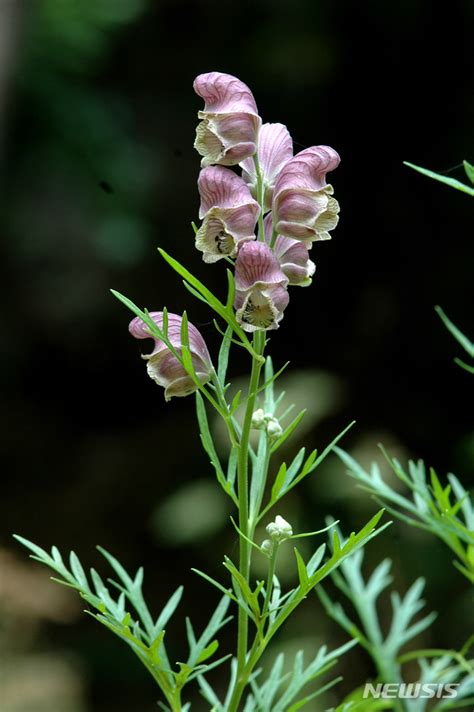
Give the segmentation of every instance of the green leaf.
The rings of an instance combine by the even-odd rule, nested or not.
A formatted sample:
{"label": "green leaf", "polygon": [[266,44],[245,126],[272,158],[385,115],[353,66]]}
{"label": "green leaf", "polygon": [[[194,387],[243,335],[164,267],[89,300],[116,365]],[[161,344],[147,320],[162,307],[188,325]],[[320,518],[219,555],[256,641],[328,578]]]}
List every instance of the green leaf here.
{"label": "green leaf", "polygon": [[407,166],[424,175],[447,185],[463,192],[469,195],[474,196],[474,189],[463,183],[455,179],[446,176],[415,165],[411,163],[404,161],[403,163]]}
{"label": "green leaf", "polygon": [[254,350],[247,336],[236,320],[234,313],[230,313],[226,306],[219,301],[211,291],[207,289],[204,284],[190,273],[186,268],[160,248],[158,250],[165,261],[192,287],[204,298],[212,309],[221,316],[239,337],[246,349],[251,353],[252,357],[263,363],[263,357],[259,356]]}
{"label": "green leaf", "polygon": [[205,405],[203,399],[199,392],[196,392],[196,410],[202,444],[205,451],[209,457],[215,471],[217,479],[223,490],[235,500],[235,495],[232,489],[232,484],[227,481],[223,469],[216,451],[210,430]]}
{"label": "green leaf", "polygon": [[454,362],[464,370],[471,374],[471,375],[474,374],[474,366],[467,364],[460,359],[455,357]]}
{"label": "green leaf", "polygon": [[217,640],[213,640],[209,645],[204,648],[197,659],[197,664],[201,663],[209,658],[218,650],[219,644]]}
{"label": "green leaf", "polygon": [[466,336],[449,318],[444,311],[440,306],[436,306],[435,310],[445,325],[446,327],[458,342],[464,349],[468,353],[471,358],[474,358],[474,343],[469,340]]}
{"label": "green leaf", "polygon": [[277,451],[294,431],[297,427],[306,413],[306,409],[303,409],[292,421],[285,429],[282,434],[274,444],[271,449],[272,454]]}
{"label": "green leaf", "polygon": [[474,165],[470,164],[467,160],[464,160],[463,163],[464,168],[467,176],[471,183],[474,183]]}
{"label": "green leaf", "polygon": [[294,547],[294,551],[297,563],[299,582],[302,590],[307,590],[309,581],[305,563],[296,547]]}
{"label": "green leaf", "polygon": [[224,335],[222,343],[220,349],[218,359],[218,366],[217,375],[220,382],[223,388],[225,387],[226,383],[226,377],[228,365],[230,348],[232,340],[232,327],[228,326]]}
{"label": "green leaf", "polygon": [[272,488],[271,493],[271,499],[274,500],[277,498],[282,488],[286,478],[287,472],[287,467],[285,462],[283,462],[279,469]]}

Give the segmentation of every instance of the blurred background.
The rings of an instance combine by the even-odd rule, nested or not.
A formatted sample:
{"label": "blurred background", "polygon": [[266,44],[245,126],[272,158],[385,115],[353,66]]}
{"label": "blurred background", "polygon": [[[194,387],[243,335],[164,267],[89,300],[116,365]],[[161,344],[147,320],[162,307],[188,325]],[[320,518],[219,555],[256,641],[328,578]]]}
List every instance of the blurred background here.
{"label": "blurred background", "polygon": [[[310,408],[301,434],[289,441],[284,457],[291,458],[302,444],[321,449],[352,419],[358,421],[342,445],[366,464],[379,457],[377,442],[402,459],[422,457],[442,475],[451,470],[467,485],[472,482],[474,451],[468,375],[451,362],[459,350],[432,309],[438,303],[472,338],[473,264],[474,253],[472,199],[403,167],[403,159],[463,179],[461,159],[473,160],[472,40],[474,5],[468,0],[451,0],[448,7],[425,0],[392,3],[319,0],[256,0],[233,3],[195,0],[0,0],[0,99],[2,347],[2,516],[0,609],[4,712],[152,712],[158,697],[152,680],[124,645],[83,614],[74,594],[49,582],[49,573],[30,561],[10,537],[14,531],[48,548],[74,549],[84,563],[108,573],[94,546],[102,543],[130,569],[145,565],[147,596],[155,613],[181,582],[187,586],[181,609],[200,629],[218,598],[189,569],[193,565],[223,579],[222,554],[238,555],[227,502],[219,490],[197,436],[192,398],[165,403],[162,392],[148,379],[138,344],[126,333],[130,315],[108,292],[113,287],[149,309],[187,310],[215,355],[219,341],[206,306],[193,300],[155,251],[160,244],[220,293],[226,288],[222,265],[206,266],[194,249],[190,220],[197,220],[199,158],[192,146],[200,101],[191,90],[196,74],[214,69],[233,73],[252,87],[263,120],[287,123],[297,150],[319,143],[335,146],[343,160],[332,180],[343,212],[332,242],[316,244],[311,254],[318,268],[311,290],[294,289],[282,327],[272,335],[271,348],[276,367],[293,362],[282,383],[291,399]],[[468,585],[451,566],[449,553],[440,543],[398,522],[368,546],[367,570],[384,556],[392,556],[401,593],[419,575],[426,576],[428,606],[441,614],[417,646],[460,648],[468,634]],[[333,455],[280,510],[299,530],[320,528],[328,512],[341,519],[346,532],[362,525],[378,506],[359,491]],[[346,638],[324,615],[316,598],[309,600],[277,641],[278,650],[303,646],[309,657],[324,640],[334,646]],[[355,649],[339,665],[345,679],[323,704],[334,704],[374,672],[363,651]],[[166,634],[175,661],[185,657],[184,627],[177,621]],[[248,372],[248,358],[234,352],[230,375],[234,381]],[[295,579],[291,561],[281,574],[287,586]],[[232,644],[232,625],[222,635],[222,652]],[[196,696],[193,709],[208,709]]]}

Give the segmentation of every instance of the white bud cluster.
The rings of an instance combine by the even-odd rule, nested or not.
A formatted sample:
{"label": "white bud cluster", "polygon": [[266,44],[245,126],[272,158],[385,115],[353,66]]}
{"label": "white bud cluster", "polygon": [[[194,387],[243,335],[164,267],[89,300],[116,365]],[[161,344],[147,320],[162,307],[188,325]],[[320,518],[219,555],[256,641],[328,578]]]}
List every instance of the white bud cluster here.
{"label": "white bud cluster", "polygon": [[266,528],[267,533],[271,539],[266,539],[262,542],[261,547],[262,552],[268,556],[272,556],[275,545],[279,544],[293,535],[292,526],[284,518],[278,515],[275,518],[274,522],[269,523]]}
{"label": "white bud cluster", "polygon": [[265,413],[262,408],[255,410],[252,416],[251,427],[258,430],[265,430],[267,435],[270,440],[277,440],[282,434],[283,430],[277,418],[270,413]]}

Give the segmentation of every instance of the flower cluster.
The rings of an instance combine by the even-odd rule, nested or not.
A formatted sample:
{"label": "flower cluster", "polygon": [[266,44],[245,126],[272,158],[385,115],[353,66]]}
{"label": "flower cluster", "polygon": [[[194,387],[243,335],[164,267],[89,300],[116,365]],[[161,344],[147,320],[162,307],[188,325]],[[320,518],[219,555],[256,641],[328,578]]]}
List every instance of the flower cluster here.
{"label": "flower cluster", "polygon": [[[329,231],[337,225],[339,206],[333,195],[333,188],[326,180],[326,175],[337,167],[340,160],[337,152],[327,146],[313,146],[293,156],[292,139],[286,127],[279,123],[262,124],[252,93],[246,85],[231,75],[212,72],[197,77],[194,84],[195,92],[205,100],[204,110],[197,113],[201,121],[197,128],[195,146],[202,157],[202,168],[198,183],[201,201],[200,210],[201,226],[196,235],[196,246],[203,254],[204,262],[214,262],[226,258],[236,258],[235,267],[236,293],[235,304],[237,320],[246,332],[277,329],[289,300],[288,287],[293,285],[308,286],[316,267],[308,257],[313,241],[330,239]],[[243,169],[240,176],[229,167],[238,165]],[[256,236],[257,218],[262,228]]]}
{"label": "flower cluster", "polygon": [[270,538],[263,541],[260,548],[264,554],[270,556],[274,553],[275,549],[279,544],[293,536],[293,530],[291,524],[278,514],[274,521],[267,525],[266,530]]}
{"label": "flower cluster", "polygon": [[[313,146],[293,155],[292,139],[286,127],[279,123],[262,123],[251,90],[237,78],[219,71],[198,75],[194,83],[195,92],[205,101],[204,109],[198,112],[195,146],[202,158],[198,186],[200,198],[199,216],[201,224],[195,235],[195,244],[207,264],[226,260],[234,266],[235,292],[234,304],[236,320],[245,332],[274,330],[278,328],[289,301],[288,287],[310,285],[316,267],[308,255],[314,241],[330,239],[330,231],[337,225],[339,206],[325,177],[338,166],[340,159],[335,150],[327,146]],[[146,357],[149,376],[165,388],[165,397],[187,395],[210,380],[213,369],[204,340],[195,327],[189,325],[190,348],[194,371],[192,376],[184,366],[181,353],[180,316],[170,314],[168,344],[156,338],[154,351]],[[131,334],[140,339],[153,337],[144,322],[138,317],[130,325]],[[162,323],[162,313],[156,312],[151,316],[157,324]],[[235,166],[241,166],[241,175],[234,171]]]}

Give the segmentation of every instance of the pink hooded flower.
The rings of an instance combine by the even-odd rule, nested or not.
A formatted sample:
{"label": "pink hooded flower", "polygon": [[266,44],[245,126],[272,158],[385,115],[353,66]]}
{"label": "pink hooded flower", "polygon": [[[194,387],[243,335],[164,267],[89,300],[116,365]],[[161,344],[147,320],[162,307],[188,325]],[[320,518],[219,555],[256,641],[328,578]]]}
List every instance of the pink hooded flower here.
{"label": "pink hooded flower", "polygon": [[276,329],[283,316],[283,312],[289,301],[287,289],[288,279],[281,269],[275,256],[270,248],[265,242],[245,242],[240,248],[235,266],[235,284],[236,290],[234,304],[237,320],[245,331],[269,330]]}
{"label": "pink hooded flower", "polygon": [[198,117],[201,121],[196,130],[196,138],[194,146],[202,157],[201,165],[205,167],[213,164],[228,165],[235,165],[256,152],[257,144],[257,137],[261,122],[253,95],[248,87],[234,76],[218,72],[212,72],[197,76],[193,85],[195,92],[205,100],[204,110],[198,112]]}
{"label": "pink hooded flower", "polygon": [[[296,240],[278,235],[275,241],[272,249],[279,263],[281,269],[288,279],[290,286],[309,286],[312,282],[312,276],[316,269],[316,265],[309,258],[309,254],[308,247],[300,240]],[[265,239],[267,244],[271,244],[272,236],[272,216],[271,213],[266,216],[264,223],[265,233]]]}
{"label": "pink hooded flower", "polygon": [[[159,385],[165,388],[165,398],[168,402],[172,396],[182,397],[190,394],[197,390],[197,386],[176,357],[163,341],[154,337],[149,333],[147,325],[137,316],[129,323],[129,331],[136,339],[154,339],[155,344],[152,352],[141,357],[147,360],[147,367],[148,375]],[[194,369],[198,378],[203,385],[211,379],[212,367],[211,359],[204,340],[199,331],[192,324],[188,323],[189,346]],[[168,314],[168,338],[178,354],[181,355],[181,327],[182,317],[175,314]],[[163,312],[150,312],[150,316],[161,330],[163,327]]]}
{"label": "pink hooded flower", "polygon": [[340,161],[339,155],[332,148],[325,146],[316,146],[301,151],[282,168],[275,185],[273,199],[274,226],[278,233],[284,236],[308,242],[330,239],[329,231],[336,227],[338,222],[339,204],[332,196],[334,188],[326,182],[326,174],[336,168]]}
{"label": "pink hooded flower", "polygon": [[[262,125],[258,138],[258,157],[264,180],[264,205],[265,211],[270,210],[272,202],[274,185],[282,167],[293,157],[293,146],[291,137],[286,126],[280,123],[267,123]],[[253,196],[257,199],[257,175],[253,159],[247,158],[240,164],[243,170],[242,177],[249,186]]]}
{"label": "pink hooded flower", "polygon": [[231,170],[221,166],[211,166],[201,170],[198,181],[198,187],[201,199],[199,216],[203,221],[201,226],[196,235],[196,248],[201,251],[205,262],[212,263],[227,256],[236,257],[238,245],[243,242],[255,239],[255,226],[260,210],[259,205],[252,197],[249,189],[242,179]]}

